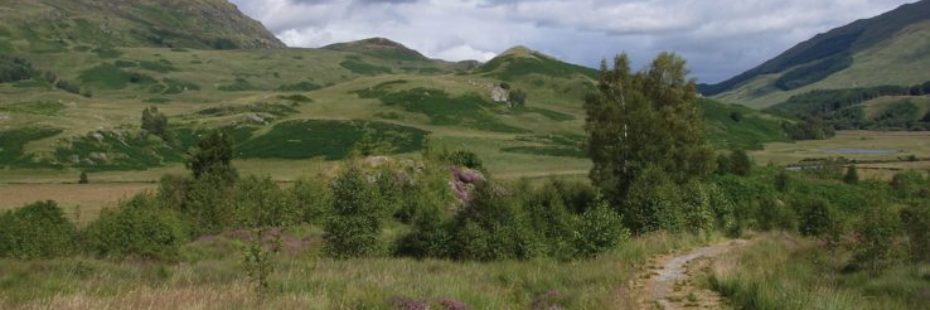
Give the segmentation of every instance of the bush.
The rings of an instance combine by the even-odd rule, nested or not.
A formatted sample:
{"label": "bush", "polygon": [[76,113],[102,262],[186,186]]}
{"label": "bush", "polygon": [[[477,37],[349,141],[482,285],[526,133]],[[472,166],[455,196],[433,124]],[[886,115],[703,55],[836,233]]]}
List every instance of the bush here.
{"label": "bush", "polygon": [[22,58],[15,57],[11,57],[8,55],[0,55],[0,83],[6,83],[26,80],[32,78],[36,73],[29,61]]}
{"label": "bush", "polygon": [[305,223],[309,223],[320,224],[324,222],[324,216],[328,213],[331,203],[330,194],[324,181],[319,179],[303,178],[298,179],[290,190],[290,194],[297,209],[302,215],[301,220]]}
{"label": "bush", "polygon": [[68,255],[74,252],[76,239],[76,227],[65,218],[62,211],[55,202],[51,201],[34,203],[13,211],[8,211],[0,217],[0,257],[10,257],[22,259],[43,258],[50,258]]}
{"label": "bush", "polygon": [[762,200],[759,210],[758,217],[758,225],[760,229],[765,230],[781,229],[790,231],[794,231],[798,229],[798,221],[797,214],[781,200],[771,198]]}
{"label": "bush", "polygon": [[583,214],[578,224],[577,232],[574,239],[575,255],[578,257],[591,257],[615,248],[621,243],[629,239],[630,233],[623,225],[623,220],[621,216],[609,208],[606,202],[598,202]]}
{"label": "bush", "polygon": [[236,212],[239,224],[245,227],[253,228],[278,227],[292,225],[302,221],[304,215],[295,203],[291,200],[289,195],[283,190],[269,177],[258,178],[252,175],[236,183],[235,196]]}
{"label": "bush", "polygon": [[823,236],[833,230],[836,224],[836,217],[835,212],[829,202],[821,198],[809,198],[801,199],[795,205],[795,210],[797,210],[800,216],[800,224],[799,231],[806,236]]}
{"label": "bush", "polygon": [[541,239],[545,241],[549,255],[554,257],[563,256],[570,256],[576,223],[575,217],[568,211],[560,194],[555,186],[550,183],[537,190],[532,190],[527,182],[516,188],[514,194],[519,193],[526,197],[520,202],[525,210],[531,227]]}
{"label": "bush", "polygon": [[333,181],[332,188],[332,213],[325,225],[324,239],[326,242],[324,246],[324,252],[333,257],[344,258],[372,256],[381,250],[380,238],[382,219],[378,216],[383,212],[377,209],[376,198],[376,193],[369,185],[364,174],[359,167],[352,165]]}
{"label": "bush", "polygon": [[192,223],[192,232],[194,236],[218,232],[236,225],[237,219],[235,201],[235,189],[225,177],[209,174],[193,180],[187,190],[181,212],[185,214],[185,219]]}
{"label": "bush", "polygon": [[78,184],[87,184],[89,183],[88,176],[86,172],[87,171],[82,171],[79,176],[79,179]]}
{"label": "bush", "polygon": [[542,246],[527,221],[526,216],[515,202],[504,194],[504,189],[487,182],[483,182],[478,184],[474,191],[474,196],[470,204],[466,205],[456,216],[453,223],[453,244],[451,257],[459,259],[486,261],[509,259],[527,259],[538,256],[541,252]]}
{"label": "bush", "polygon": [[745,151],[741,149],[733,150],[730,156],[730,161],[731,165],[730,168],[730,172],[736,175],[743,176],[749,176],[752,171],[752,160]]}
{"label": "bush", "polygon": [[448,154],[444,156],[444,160],[450,164],[460,166],[466,167],[472,169],[479,169],[479,170],[483,168],[483,164],[481,160],[478,155],[472,152],[468,151],[459,150]]}
{"label": "bush", "polygon": [[922,174],[916,171],[909,171],[904,173],[900,173],[893,176],[891,183],[892,190],[897,197],[903,199],[911,199],[927,195],[927,192],[930,187]]}
{"label": "bush", "polygon": [[696,181],[692,181],[682,187],[683,199],[682,204],[684,214],[685,226],[690,232],[697,233],[707,233],[714,229],[715,219],[715,215],[711,205],[711,199],[705,185]]}
{"label": "bush", "polygon": [[884,206],[876,206],[864,214],[862,221],[856,229],[859,240],[853,259],[853,264],[866,269],[875,275],[892,264],[896,257],[898,257],[896,240],[900,234],[901,226],[898,216],[889,208]]}
{"label": "bush", "polygon": [[229,136],[220,130],[215,130],[206,137],[199,141],[197,145],[191,152],[189,161],[187,165],[196,179],[207,174],[217,176],[228,182],[234,181],[238,176],[236,170],[230,163],[233,156],[233,149],[232,142]]}
{"label": "bush", "polygon": [[714,215],[714,226],[719,229],[723,229],[730,237],[739,237],[742,233],[742,228],[739,224],[734,213],[735,209],[734,204],[726,192],[721,188],[715,184],[712,183],[704,186],[706,186],[709,204]]}
{"label": "bush", "polygon": [[432,257],[437,258],[448,257],[452,256],[451,245],[453,241],[453,233],[448,221],[443,218],[442,211],[435,205],[431,208],[422,208],[413,220],[413,224],[412,231],[397,241],[394,251],[395,255],[423,258]]}
{"label": "bush", "polygon": [[684,222],[684,216],[681,206],[682,200],[679,187],[675,184],[671,180],[661,169],[651,165],[635,180],[630,188],[621,213],[627,224],[635,234],[639,234],[659,230],[680,231]]}
{"label": "bush", "polygon": [[844,183],[848,184],[853,185],[857,184],[859,182],[859,178],[857,170],[857,167],[854,165],[850,165],[847,169],[847,170],[843,178]]}
{"label": "bush", "polygon": [[916,204],[902,210],[901,217],[908,239],[910,247],[910,253],[913,260],[920,262],[930,262],[930,203],[925,202],[921,204]]}
{"label": "bush", "polygon": [[104,210],[99,218],[88,226],[82,233],[83,242],[87,250],[91,253],[98,256],[121,257],[134,256],[151,259],[165,259],[170,260],[176,258],[180,248],[188,239],[186,229],[177,213],[172,210],[158,207],[155,199],[147,194],[138,195],[126,202],[117,210]]}

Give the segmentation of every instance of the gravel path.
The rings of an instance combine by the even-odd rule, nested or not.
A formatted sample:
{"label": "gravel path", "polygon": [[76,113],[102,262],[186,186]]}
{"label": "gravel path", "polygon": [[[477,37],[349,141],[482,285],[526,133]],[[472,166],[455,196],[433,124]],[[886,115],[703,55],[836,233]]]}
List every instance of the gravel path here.
{"label": "gravel path", "polygon": [[647,309],[652,308],[667,309],[718,309],[723,307],[722,298],[714,292],[697,287],[691,279],[691,274],[699,268],[691,268],[702,260],[711,260],[747,243],[745,240],[734,240],[691,250],[687,252],[662,256],[655,259],[654,268],[650,273],[639,286],[643,297],[640,301],[642,308]]}

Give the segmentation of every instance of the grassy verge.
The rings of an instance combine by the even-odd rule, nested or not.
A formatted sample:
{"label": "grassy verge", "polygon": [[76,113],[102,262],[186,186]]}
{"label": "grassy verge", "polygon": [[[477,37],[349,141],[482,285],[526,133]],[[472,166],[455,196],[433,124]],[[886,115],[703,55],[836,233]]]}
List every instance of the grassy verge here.
{"label": "grassy verge", "polygon": [[718,261],[712,269],[709,281],[711,287],[730,299],[735,308],[750,309],[927,309],[930,304],[930,265],[900,264],[876,276],[863,271],[843,271],[849,254],[841,248],[833,253],[828,252],[818,242],[784,236],[769,236],[735,256]]}
{"label": "grassy verge", "polygon": [[454,301],[475,309],[519,309],[537,305],[570,309],[602,309],[631,304],[632,298],[624,286],[652,255],[704,243],[703,239],[691,236],[658,234],[635,239],[612,252],[595,259],[567,263],[550,259],[482,263],[392,258],[333,260],[319,255],[320,228],[303,226],[287,234],[310,245],[299,251],[286,250],[274,260],[275,271],[271,277],[271,294],[262,304],[256,299],[241,267],[241,242],[230,237],[205,238],[187,245],[180,263],[174,264],[134,261],[111,261],[83,257],[36,261],[0,260],[0,308],[77,308],[148,307],[168,304],[182,308],[228,309],[233,308],[339,308],[392,309],[398,302],[413,301],[435,304]]}

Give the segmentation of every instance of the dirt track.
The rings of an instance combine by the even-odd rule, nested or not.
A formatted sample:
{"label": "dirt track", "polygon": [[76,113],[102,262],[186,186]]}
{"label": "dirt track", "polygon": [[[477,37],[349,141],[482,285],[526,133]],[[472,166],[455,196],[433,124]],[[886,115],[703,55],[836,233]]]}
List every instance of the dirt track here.
{"label": "dirt track", "polygon": [[647,275],[641,276],[634,286],[639,292],[638,309],[715,309],[726,308],[722,298],[715,292],[698,287],[692,279],[692,275],[700,271],[701,267],[714,259],[748,243],[745,239],[729,241],[695,249],[686,252],[660,256],[654,259],[651,265],[653,269],[649,270]]}

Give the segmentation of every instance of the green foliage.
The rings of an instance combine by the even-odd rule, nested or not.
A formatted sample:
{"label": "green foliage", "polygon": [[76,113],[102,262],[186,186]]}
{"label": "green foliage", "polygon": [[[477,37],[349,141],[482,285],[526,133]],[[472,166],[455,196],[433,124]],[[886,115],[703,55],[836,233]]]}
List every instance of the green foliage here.
{"label": "green foliage", "polygon": [[525,130],[505,124],[488,111],[495,106],[476,94],[470,94],[457,97],[452,97],[446,92],[442,90],[426,88],[416,88],[392,93],[377,87],[373,90],[357,91],[362,98],[378,98],[384,105],[401,107],[409,112],[426,114],[430,119],[431,124],[439,126],[463,126],[482,130],[515,133],[524,132]]}
{"label": "green foliage", "polygon": [[198,142],[197,146],[191,151],[189,160],[187,166],[196,178],[206,175],[214,175],[230,181],[237,179],[237,173],[234,167],[230,163],[233,157],[232,142],[228,135],[219,130],[215,130]]}
{"label": "green foliage", "polygon": [[8,83],[31,79],[36,73],[35,69],[33,69],[32,65],[28,60],[18,57],[14,57],[4,53],[5,54],[0,55],[0,83]]}
{"label": "green foliage", "polygon": [[798,216],[794,209],[793,209],[780,200],[773,198],[769,198],[761,201],[758,212],[758,228],[764,230],[770,230],[779,229],[789,231],[797,231],[799,224]]}
{"label": "green foliage", "polygon": [[543,245],[528,221],[526,214],[514,200],[507,197],[502,193],[502,189],[488,182],[483,182],[478,184],[473,193],[474,197],[471,202],[460,211],[453,220],[452,228],[453,234],[451,256],[456,259],[486,261],[510,259],[529,259],[540,255]]}
{"label": "green foliage", "polygon": [[613,249],[630,238],[630,233],[623,225],[623,219],[620,215],[610,208],[604,200],[596,203],[585,211],[578,222],[577,232],[574,241],[576,256],[581,257],[591,257],[608,251]]}
{"label": "green foliage", "polygon": [[[627,207],[640,208],[629,204],[630,189],[634,180],[641,179],[646,169],[654,169],[666,176],[672,184],[683,184],[693,179],[703,179],[711,173],[713,168],[713,152],[705,143],[703,134],[704,124],[697,103],[696,87],[692,81],[686,79],[685,61],[678,56],[663,53],[656,58],[646,70],[636,73],[630,71],[628,58],[623,54],[615,59],[614,68],[609,70],[604,63],[598,93],[590,95],[586,100],[587,121],[585,127],[588,134],[588,152],[594,164],[590,175],[594,184],[600,187],[605,196],[614,205],[626,204]],[[638,233],[666,227],[666,223],[655,222],[656,218],[644,214],[630,215],[624,214],[625,219],[634,223],[633,230]],[[665,204],[658,201],[648,202],[650,197],[659,198],[641,191],[638,198],[652,205],[644,208],[652,209]]]}
{"label": "green foliage", "polygon": [[82,171],[79,176],[79,180],[78,183],[81,184],[88,184],[89,182],[87,173],[84,171]]}
{"label": "green foliage", "polygon": [[200,110],[196,112],[198,115],[216,117],[234,115],[248,112],[255,113],[266,113],[278,117],[282,117],[294,114],[298,112],[292,105],[277,103],[271,103],[260,102],[246,105],[228,105],[212,107]]}
{"label": "green foliage", "polygon": [[83,83],[90,84],[103,88],[110,89],[123,89],[129,84],[133,76],[115,65],[107,63],[103,63],[98,65],[95,67],[82,71],[79,78]]}
{"label": "green foliage", "polygon": [[159,112],[157,107],[152,106],[143,110],[141,121],[141,128],[146,131],[159,137],[166,141],[169,141],[168,128],[168,120],[166,116],[160,112]]}
{"label": "green foliage", "polygon": [[843,177],[843,181],[847,184],[851,184],[852,185],[857,184],[859,181],[859,177],[856,165],[849,165],[845,174]]}
{"label": "green foliage", "polygon": [[442,258],[451,256],[452,238],[451,221],[446,217],[444,212],[454,201],[448,181],[448,174],[443,166],[429,165],[414,181],[416,186],[408,187],[403,194],[405,198],[405,205],[394,215],[402,222],[411,223],[411,232],[397,240],[394,251],[395,255],[423,258],[429,257]]}
{"label": "green foliage", "polygon": [[751,175],[753,163],[747,152],[741,149],[736,149],[731,152],[730,157],[730,172],[736,175],[743,176],[747,176]]}
{"label": "green foliage", "polygon": [[0,257],[9,257],[21,259],[48,258],[70,255],[75,251],[77,232],[75,226],[66,219],[62,211],[55,202],[51,201],[34,203],[15,210],[6,212],[0,216]]}
{"label": "green foliage", "polygon": [[823,236],[832,231],[837,224],[837,215],[833,206],[827,201],[819,197],[813,198],[797,198],[793,202],[795,210],[798,211],[800,219],[799,231],[806,236]]}
{"label": "green foliage", "polygon": [[795,140],[821,140],[830,138],[836,135],[833,127],[818,118],[810,118],[802,121],[794,123],[784,122],[782,126],[789,137]]}
{"label": "green foliage", "polygon": [[924,177],[924,175],[916,171],[908,171],[903,173],[895,174],[890,183],[893,194],[900,199],[907,200],[925,198],[930,198],[930,179]]}
{"label": "green foliage", "polygon": [[37,127],[24,127],[17,129],[0,131],[0,166],[11,167],[9,166],[27,165],[31,164],[33,160],[33,155],[28,155],[24,153],[24,146],[28,143],[32,141],[48,138],[59,134],[63,131],[57,128]]}
{"label": "green foliage", "polygon": [[446,162],[453,165],[466,167],[472,169],[478,169],[480,170],[484,168],[482,160],[473,152],[462,150],[458,150],[453,152],[443,155],[441,159]]}
{"label": "green foliage", "polygon": [[509,92],[509,96],[508,101],[511,105],[517,107],[521,107],[526,105],[527,93],[520,89],[514,89]]}
{"label": "green foliage", "polygon": [[716,219],[716,215],[711,203],[713,203],[707,186],[697,181],[692,181],[681,187],[682,195],[682,205],[684,216],[684,227],[689,231],[697,234],[704,233],[708,233],[715,229]]}
{"label": "green foliage", "polygon": [[151,71],[161,73],[167,73],[172,71],[176,71],[177,69],[173,67],[172,63],[169,60],[161,59],[157,61],[139,61],[138,63],[140,68]]}
{"label": "green foliage", "polygon": [[305,214],[286,192],[282,189],[269,177],[260,178],[255,176],[250,176],[237,181],[235,191],[236,213],[241,226],[252,228],[282,227],[289,226],[302,222]]}
{"label": "green foliage", "polygon": [[247,91],[252,91],[259,90],[259,88],[251,83],[247,80],[243,78],[237,78],[230,84],[224,85],[220,85],[217,90],[230,92]]}
{"label": "green foliage", "polygon": [[236,213],[236,195],[235,188],[225,176],[214,174],[204,174],[197,178],[190,181],[189,185],[185,186],[183,199],[181,204],[177,205],[185,215],[185,219],[191,223],[191,235],[196,236],[219,232],[225,229],[233,227],[240,223]]}
{"label": "green foliage", "polygon": [[141,194],[123,203],[119,210],[106,210],[101,213],[100,217],[82,231],[82,240],[84,245],[89,252],[99,256],[120,257],[134,256],[151,259],[160,259],[171,260],[177,258],[181,246],[188,241],[188,233],[178,214],[173,210],[158,207],[155,199],[147,194]]}
{"label": "green foliage", "polygon": [[785,142],[790,141],[781,124],[772,117],[767,117],[763,114],[740,105],[725,104],[701,97],[699,104],[702,109],[706,133],[708,141],[717,148],[754,150],[762,148],[764,143],[775,142]]}
{"label": "green foliage", "polygon": [[899,257],[897,240],[901,233],[901,223],[897,213],[885,206],[874,206],[864,214],[861,221],[855,231],[858,237],[858,242],[852,264],[876,274],[889,267]]}
{"label": "green foliage", "polygon": [[168,162],[183,162],[183,155],[161,139],[129,131],[118,132],[104,131],[90,132],[83,136],[71,137],[70,144],[60,145],[55,151],[55,158],[61,163],[65,163],[90,171],[121,170],[141,170],[162,165]]}
{"label": "green foliage", "polygon": [[330,217],[326,220],[324,237],[325,243],[323,251],[334,258],[347,258],[373,256],[381,252],[382,248],[380,237],[383,211],[377,202],[377,192],[369,185],[365,175],[359,167],[351,165],[332,182],[332,203]]}
{"label": "green foliage", "polygon": [[289,191],[295,205],[296,211],[302,214],[300,220],[305,223],[322,224],[326,215],[329,213],[329,209],[332,203],[329,190],[322,177],[313,178],[303,177],[296,181]]}
{"label": "green foliage", "polygon": [[641,234],[658,230],[681,231],[685,222],[685,215],[682,206],[683,198],[679,188],[661,168],[654,166],[648,166],[636,179],[631,186],[622,205],[621,212],[628,227],[636,234]]}
{"label": "green foliage", "polygon": [[[558,190],[552,183],[548,183],[538,190],[533,190],[527,182],[523,182],[513,189],[514,195],[523,195],[520,203],[525,210],[530,225],[546,247],[547,253],[550,257],[570,258],[574,255],[575,229],[577,220],[565,205],[565,201],[561,196]],[[603,240],[591,240],[596,243],[603,242]]]}
{"label": "green foliage", "polygon": [[927,263],[930,262],[930,203],[923,202],[923,203],[914,204],[901,211],[901,220],[903,224],[903,228],[907,235],[909,244],[911,257],[914,261]]}
{"label": "green foliage", "polygon": [[312,158],[322,156],[330,160],[346,158],[367,133],[369,139],[384,145],[380,150],[380,154],[397,154],[413,152],[422,148],[427,132],[421,129],[379,122],[320,120],[300,120],[278,123],[267,133],[238,146],[238,156],[245,158],[278,158],[295,159]]}

